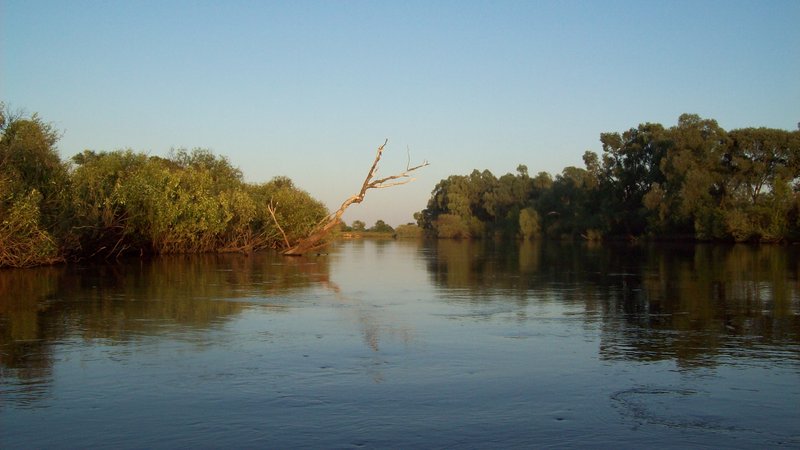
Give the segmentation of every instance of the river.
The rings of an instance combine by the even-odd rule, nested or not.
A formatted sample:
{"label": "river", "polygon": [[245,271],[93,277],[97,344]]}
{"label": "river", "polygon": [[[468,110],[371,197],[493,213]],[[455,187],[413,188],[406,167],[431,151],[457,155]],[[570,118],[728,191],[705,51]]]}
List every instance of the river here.
{"label": "river", "polygon": [[800,447],[800,267],[798,246],[643,245],[541,242],[509,245],[490,242],[356,240],[336,242],[323,254],[290,259],[275,254],[174,256],[155,259],[0,271],[0,447],[5,448],[565,448]]}

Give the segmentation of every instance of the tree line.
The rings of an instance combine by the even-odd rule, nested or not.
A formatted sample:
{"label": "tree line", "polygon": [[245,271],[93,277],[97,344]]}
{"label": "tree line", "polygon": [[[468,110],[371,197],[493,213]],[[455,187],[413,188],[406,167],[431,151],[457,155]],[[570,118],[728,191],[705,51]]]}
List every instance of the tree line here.
{"label": "tree line", "polygon": [[[199,252],[252,251],[279,246],[284,239],[298,240],[329,214],[324,205],[296,186],[287,177],[276,177],[269,182],[257,184],[244,182],[241,171],[224,158],[204,149],[172,151],[167,158],[126,150],[96,152],[87,150],[66,161],[61,160],[56,148],[60,133],[36,114],[29,117],[10,112],[0,103],[0,267],[24,267],[83,258],[114,258],[129,254],[160,254]],[[286,236],[275,226],[278,222]]]}
{"label": "tree line", "polygon": [[425,209],[415,215],[418,225],[428,233],[441,238],[477,238],[486,237],[578,239],[672,239],[769,242],[800,241],[800,130],[791,131],[767,128],[747,128],[725,131],[714,120],[684,113],[670,129],[658,123],[645,123],[624,132],[601,133],[602,155],[588,151],[583,155],[584,167],[568,167],[554,177],[543,171],[531,177],[525,164],[518,166],[515,174],[508,173],[498,178],[489,171],[474,170],[470,175],[453,175],[440,181],[435,187]]}

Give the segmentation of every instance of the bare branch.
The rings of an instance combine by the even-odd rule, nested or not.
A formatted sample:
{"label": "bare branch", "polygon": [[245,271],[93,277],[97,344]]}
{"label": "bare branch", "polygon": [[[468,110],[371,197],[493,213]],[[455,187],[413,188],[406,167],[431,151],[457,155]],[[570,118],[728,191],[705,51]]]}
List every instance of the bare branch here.
{"label": "bare branch", "polygon": [[[293,246],[290,245],[284,233],[284,239],[288,248],[282,254],[287,255],[299,255],[322,246],[326,237],[338,226],[346,209],[353,204],[361,203],[369,189],[381,189],[406,184],[414,180],[409,174],[430,164],[426,161],[414,167],[410,167],[410,152],[405,172],[377,179],[374,179],[378,169],[378,165],[389,139],[386,139],[384,143],[378,147],[375,158],[370,168],[358,194],[351,196],[342,203],[338,210],[328,216],[306,237]],[[270,204],[270,211],[276,224],[280,228],[275,218],[274,207]]]}
{"label": "bare branch", "polygon": [[276,204],[273,204],[273,200],[271,199],[269,204],[267,208],[271,215],[276,226],[281,233],[284,239],[287,248],[290,248],[291,246],[288,239],[286,234],[276,218]]}

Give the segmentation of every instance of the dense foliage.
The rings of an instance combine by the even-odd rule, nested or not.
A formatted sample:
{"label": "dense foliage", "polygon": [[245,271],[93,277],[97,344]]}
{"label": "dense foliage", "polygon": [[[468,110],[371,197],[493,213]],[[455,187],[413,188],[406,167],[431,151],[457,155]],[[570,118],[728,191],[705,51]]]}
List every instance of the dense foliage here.
{"label": "dense foliage", "polygon": [[55,146],[59,136],[53,128],[35,115],[30,118],[9,114],[3,109],[0,123],[0,266],[23,267],[85,257],[117,257],[125,254],[206,252],[215,251],[251,251],[276,246],[285,241],[268,210],[270,204],[275,205],[276,218],[291,242],[307,234],[328,213],[325,207],[283,176],[263,184],[244,183],[240,170],[232,166],[227,159],[202,149],[174,151],[166,158],[136,153],[130,150],[106,152],[83,151],[68,162],[61,161]]}
{"label": "dense foliage", "polygon": [[498,178],[488,171],[473,171],[469,176],[453,175],[437,183],[425,210],[416,214],[418,224],[428,232],[442,238],[477,238],[486,236],[602,239],[607,238],[654,238],[774,242],[800,240],[800,130],[791,131],[763,128],[749,128],[725,131],[716,121],[685,113],[674,127],[666,128],[659,124],[645,123],[622,133],[602,133],[600,137],[603,149],[602,157],[589,151],[584,154],[585,168],[568,167],[554,177],[544,171],[531,178],[525,165],[519,165],[516,174],[507,174]]}

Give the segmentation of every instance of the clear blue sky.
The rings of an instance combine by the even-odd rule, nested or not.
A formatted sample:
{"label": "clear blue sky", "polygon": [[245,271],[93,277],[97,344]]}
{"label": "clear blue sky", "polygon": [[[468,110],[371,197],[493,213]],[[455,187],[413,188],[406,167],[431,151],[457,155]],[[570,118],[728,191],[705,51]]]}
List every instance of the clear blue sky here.
{"label": "clear blue sky", "polygon": [[370,225],[380,218],[393,225],[412,221],[413,212],[423,209],[436,182],[450,175],[488,169],[499,176],[525,163],[532,174],[543,170],[555,174],[570,165],[581,166],[585,150],[600,152],[599,133],[625,130],[647,121],[673,126],[681,113],[688,112],[717,120],[725,130],[755,125],[794,130],[800,120],[800,0],[733,1],[404,1],[71,1],[0,0],[0,99],[12,108],[38,113],[64,132],[58,148],[65,159],[85,149],[101,151],[127,148],[162,156],[172,148],[204,147],[229,158],[250,181],[261,182],[283,174],[334,210],[342,200],[358,191],[378,145],[390,138],[381,172],[385,176],[405,168],[408,148],[414,163],[426,159],[431,163],[413,184],[369,193],[364,203],[350,208],[345,220],[361,219]]}

